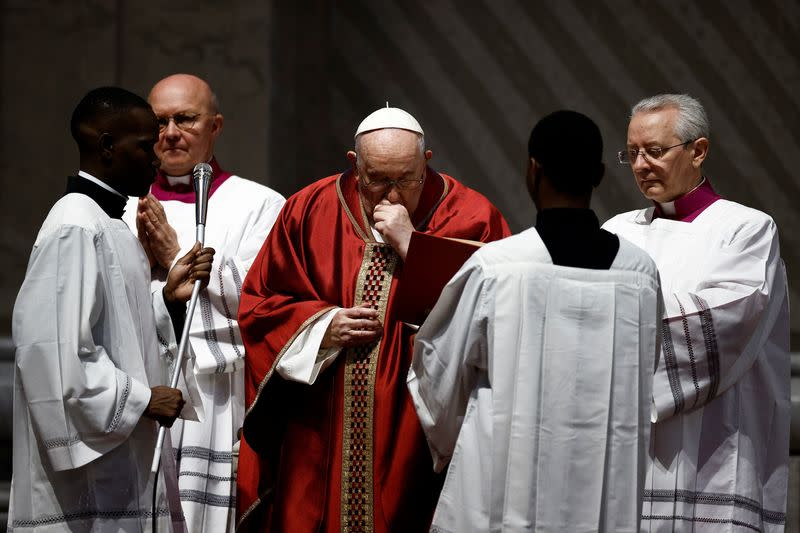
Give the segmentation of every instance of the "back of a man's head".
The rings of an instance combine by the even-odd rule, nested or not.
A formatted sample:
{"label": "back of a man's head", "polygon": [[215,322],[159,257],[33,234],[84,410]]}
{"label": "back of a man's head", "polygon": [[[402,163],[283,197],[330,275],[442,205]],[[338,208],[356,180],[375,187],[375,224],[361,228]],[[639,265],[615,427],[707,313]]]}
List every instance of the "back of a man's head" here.
{"label": "back of a man's head", "polygon": [[109,126],[115,118],[128,113],[133,109],[140,108],[150,110],[149,104],[141,97],[129,91],[118,87],[109,86],[94,89],[90,91],[83,97],[74,110],[71,119],[70,127],[72,135],[82,153],[86,149],[94,134]]}
{"label": "back of a man's head", "polygon": [[605,168],[602,159],[603,142],[599,128],[590,118],[578,112],[567,110],[559,110],[544,117],[536,124],[531,133],[528,146],[529,156],[536,161],[555,190],[566,195],[583,197],[591,194],[592,189],[598,185],[603,177]]}

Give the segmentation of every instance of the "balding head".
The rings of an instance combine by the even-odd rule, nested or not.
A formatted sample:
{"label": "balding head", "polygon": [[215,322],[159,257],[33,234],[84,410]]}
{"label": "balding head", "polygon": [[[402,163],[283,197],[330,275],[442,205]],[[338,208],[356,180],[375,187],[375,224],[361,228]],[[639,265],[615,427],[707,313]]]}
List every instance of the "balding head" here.
{"label": "balding head", "polygon": [[212,157],[215,140],[222,130],[223,118],[219,112],[217,99],[210,87],[204,80],[189,74],[176,74],[167,77],[155,84],[150,92],[148,100],[159,120],[161,130],[156,150],[162,161],[162,169],[166,174],[176,176],[189,174],[197,163],[209,161]]}
{"label": "balding head", "polygon": [[217,97],[213,92],[207,82],[196,76],[189,74],[175,74],[167,77],[156,83],[151,90],[147,100],[151,103],[155,99],[159,101],[171,97],[179,97],[187,100],[187,95],[192,95],[192,103],[210,113],[218,113],[219,109]]}

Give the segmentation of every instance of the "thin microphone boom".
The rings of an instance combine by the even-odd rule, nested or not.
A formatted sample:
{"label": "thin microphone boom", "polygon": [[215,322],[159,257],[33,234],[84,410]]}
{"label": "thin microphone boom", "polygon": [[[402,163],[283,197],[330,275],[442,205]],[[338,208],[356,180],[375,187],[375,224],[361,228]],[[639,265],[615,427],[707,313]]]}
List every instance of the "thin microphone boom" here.
{"label": "thin microphone boom", "polygon": [[[209,188],[212,176],[212,170],[210,165],[206,163],[199,163],[194,168],[193,172],[196,206],[196,239],[202,246],[204,242]],[[185,320],[170,385],[173,388],[177,388],[180,372],[188,342],[190,326],[202,284],[201,280],[196,280],[194,285]],[[162,425],[159,430],[151,468],[151,472],[155,473],[158,471],[166,428]]]}

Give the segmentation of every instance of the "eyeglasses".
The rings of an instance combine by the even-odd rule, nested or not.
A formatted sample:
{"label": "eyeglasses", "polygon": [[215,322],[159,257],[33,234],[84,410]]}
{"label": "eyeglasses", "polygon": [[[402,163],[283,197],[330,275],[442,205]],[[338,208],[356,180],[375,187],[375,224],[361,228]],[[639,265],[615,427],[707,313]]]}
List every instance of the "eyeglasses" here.
{"label": "eyeglasses", "polygon": [[667,151],[679,146],[686,146],[697,139],[692,139],[667,147],[654,146],[641,149],[629,149],[617,152],[618,162],[621,164],[633,164],[637,159],[640,154],[646,159],[652,161],[660,159]]}
{"label": "eyeglasses", "polygon": [[367,180],[359,176],[359,182],[362,187],[364,187],[373,192],[381,192],[393,187],[395,187],[401,190],[413,190],[419,188],[424,181],[424,172],[423,175],[416,179],[403,178],[396,180],[385,180],[365,181]]}
{"label": "eyeglasses", "polygon": [[179,113],[171,116],[158,117],[157,121],[160,133],[165,131],[168,128],[170,121],[174,122],[175,126],[182,131],[192,131],[199,117],[204,113],[190,114]]}

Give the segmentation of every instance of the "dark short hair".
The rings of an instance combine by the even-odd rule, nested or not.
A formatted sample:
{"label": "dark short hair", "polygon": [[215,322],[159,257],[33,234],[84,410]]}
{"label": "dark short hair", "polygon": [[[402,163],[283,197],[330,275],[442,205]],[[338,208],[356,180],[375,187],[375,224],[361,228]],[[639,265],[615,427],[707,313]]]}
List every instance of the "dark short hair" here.
{"label": "dark short hair", "polygon": [[109,86],[94,89],[88,92],[77,105],[72,114],[70,126],[71,134],[80,147],[82,141],[80,131],[81,125],[90,124],[100,119],[115,116],[126,113],[136,108],[151,109],[150,105],[141,97],[125,89],[118,87]]}
{"label": "dark short hair", "polygon": [[574,196],[585,196],[600,183],[604,173],[604,166],[602,162],[603,143],[599,127],[588,117],[572,110],[559,110],[544,117],[534,126],[529,139],[528,148],[529,156],[535,159],[541,167],[544,174],[556,190],[562,193]]}

